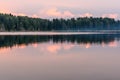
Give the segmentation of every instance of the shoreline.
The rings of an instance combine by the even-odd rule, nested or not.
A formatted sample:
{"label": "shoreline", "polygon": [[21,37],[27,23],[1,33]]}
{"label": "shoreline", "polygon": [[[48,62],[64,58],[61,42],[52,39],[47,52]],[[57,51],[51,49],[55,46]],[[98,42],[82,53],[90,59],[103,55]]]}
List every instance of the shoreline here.
{"label": "shoreline", "polygon": [[5,36],[9,35],[7,36],[12,35],[87,35],[92,34],[90,35],[95,34],[120,34],[120,31],[109,31],[103,30],[105,31],[101,30],[103,31],[88,31],[74,32],[67,32],[53,31],[40,32],[36,31],[35,32],[33,31],[34,32],[30,31],[29,31],[24,32],[26,31],[23,32],[18,31],[20,32],[0,32],[0,35],[7,35]]}

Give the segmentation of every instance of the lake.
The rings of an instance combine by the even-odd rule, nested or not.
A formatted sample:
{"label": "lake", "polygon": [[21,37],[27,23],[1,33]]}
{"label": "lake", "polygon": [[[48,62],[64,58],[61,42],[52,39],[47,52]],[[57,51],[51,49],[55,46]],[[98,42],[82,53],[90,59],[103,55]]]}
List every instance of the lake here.
{"label": "lake", "polygon": [[70,35],[65,34],[67,35],[8,35],[1,35],[0,38],[0,80],[120,80],[120,51],[120,34],[82,34],[76,35],[78,34]]}

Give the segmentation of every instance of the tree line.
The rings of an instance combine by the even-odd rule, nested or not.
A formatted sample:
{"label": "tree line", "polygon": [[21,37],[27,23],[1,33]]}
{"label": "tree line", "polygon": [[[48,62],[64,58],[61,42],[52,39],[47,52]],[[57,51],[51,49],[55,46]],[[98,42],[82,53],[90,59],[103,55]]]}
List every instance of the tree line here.
{"label": "tree line", "polygon": [[71,31],[87,30],[109,30],[107,29],[112,30],[116,30],[120,29],[120,21],[118,20],[113,19],[109,18],[105,18],[99,17],[100,18],[91,17],[87,18],[89,17],[82,17],[76,18],[66,19],[60,18],[62,19],[54,19],[50,20],[48,19],[34,18],[26,16],[15,16],[11,14],[4,14],[0,13],[0,31],[65,31],[63,30],[68,31],[69,31],[73,30]]}

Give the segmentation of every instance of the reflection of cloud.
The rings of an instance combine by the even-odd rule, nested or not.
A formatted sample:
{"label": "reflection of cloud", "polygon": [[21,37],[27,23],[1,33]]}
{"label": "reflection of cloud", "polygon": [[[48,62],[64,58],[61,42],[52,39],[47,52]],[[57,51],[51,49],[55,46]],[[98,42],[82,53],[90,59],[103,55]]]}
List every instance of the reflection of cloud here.
{"label": "reflection of cloud", "polygon": [[[64,49],[64,50],[68,50],[72,48],[73,46],[74,45],[60,44],[42,44],[38,45],[38,43],[34,43],[30,45],[33,46],[35,48],[39,48],[40,52],[51,53],[56,53],[61,50]],[[22,49],[26,48],[26,45],[25,44],[21,44],[19,45],[15,45],[11,47],[13,48],[7,47],[0,48],[0,53],[10,53],[8,52],[12,49],[16,49],[17,48]]]}
{"label": "reflection of cloud", "polygon": [[65,50],[67,51],[74,47],[76,45],[68,44],[63,44],[60,43],[56,44],[42,44],[38,45],[37,49],[38,47],[40,51],[40,52],[47,53],[58,53],[58,51]]}
{"label": "reflection of cloud", "polygon": [[117,17],[118,19],[118,14],[114,13],[115,14],[103,14],[102,16],[103,18],[107,17],[116,19]]}
{"label": "reflection of cloud", "polygon": [[63,45],[63,49],[65,50],[69,50],[75,46],[70,44],[69,45],[65,44],[67,45]]}
{"label": "reflection of cloud", "polygon": [[57,53],[57,50],[58,52],[61,48],[61,46],[59,45],[51,45],[46,47],[47,51],[49,51],[51,53]]}
{"label": "reflection of cloud", "polygon": [[0,48],[0,53],[7,53],[12,49],[8,48],[2,47],[4,48]]}
{"label": "reflection of cloud", "polygon": [[110,43],[106,44],[103,42],[101,43],[102,47],[108,46],[111,47],[117,47],[118,46],[116,41],[111,41],[113,42],[108,42]]}
{"label": "reflection of cloud", "polygon": [[101,43],[102,47],[105,47],[105,43],[103,42]]}
{"label": "reflection of cloud", "polygon": [[22,49],[26,48],[26,45],[25,44],[20,44],[22,45],[16,45],[19,46],[17,47]]}
{"label": "reflection of cloud", "polygon": [[24,44],[20,44],[22,45],[15,45],[11,47],[7,46],[9,47],[1,47],[0,49],[0,53],[11,53],[9,52],[13,49],[17,49],[16,48],[22,49],[26,48],[26,45]]}
{"label": "reflection of cloud", "polygon": [[33,43],[32,46],[36,48],[37,46],[38,48],[38,44],[37,43]]}
{"label": "reflection of cloud", "polygon": [[91,47],[92,44],[90,43],[82,43],[81,42],[80,47],[85,48],[87,49]]}
{"label": "reflection of cloud", "polygon": [[57,53],[58,51],[63,49],[64,50],[69,50],[74,47],[74,45],[68,44],[52,44],[54,45],[49,45],[47,46],[47,50],[52,53]]}
{"label": "reflection of cloud", "polygon": [[90,48],[91,46],[90,42],[89,44],[88,42],[85,46],[85,48]]}
{"label": "reflection of cloud", "polygon": [[113,41],[114,42],[111,42],[107,45],[110,47],[117,47],[117,42]]}

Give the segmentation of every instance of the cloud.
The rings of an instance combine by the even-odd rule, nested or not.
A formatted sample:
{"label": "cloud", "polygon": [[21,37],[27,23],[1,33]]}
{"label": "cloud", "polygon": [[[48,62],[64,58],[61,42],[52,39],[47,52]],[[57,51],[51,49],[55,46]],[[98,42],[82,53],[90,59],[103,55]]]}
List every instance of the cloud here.
{"label": "cloud", "polygon": [[69,11],[64,11],[63,16],[64,17],[74,17],[75,15]]}
{"label": "cloud", "polygon": [[90,13],[83,13],[85,14],[80,14],[79,17],[92,17],[94,15]]}
{"label": "cloud", "polygon": [[11,13],[9,10],[2,8],[0,8],[0,13]]}
{"label": "cloud", "polygon": [[18,13],[12,12],[6,9],[1,9],[0,7],[0,13],[4,13],[9,14],[11,13],[12,15],[19,16],[29,16],[29,15],[22,13]]}
{"label": "cloud", "polygon": [[72,11],[67,10],[61,11],[59,9],[55,8],[51,8],[47,9],[44,9],[38,12],[40,13],[36,14],[38,16],[42,18],[71,18],[76,17],[74,18],[79,17],[89,17],[93,16],[93,14],[86,12],[88,13],[80,14],[75,13],[77,14],[70,12]]}
{"label": "cloud", "polygon": [[18,16],[28,16],[26,14],[22,13],[12,13],[13,15]]}
{"label": "cloud", "polygon": [[30,17],[36,18],[40,17],[36,14],[34,14]]}
{"label": "cloud", "polygon": [[114,19],[118,18],[119,15],[116,13],[112,14],[103,14],[102,16],[103,18],[107,17],[110,18],[114,18]]}
{"label": "cloud", "polygon": [[70,18],[75,16],[73,13],[67,10],[65,11],[61,11],[56,8],[48,8],[50,9],[45,9],[40,11],[38,15],[43,18],[49,18],[47,17],[52,18]]}
{"label": "cloud", "polygon": [[38,14],[35,15],[42,17],[43,18],[49,18],[47,17],[52,18],[66,18],[79,17],[89,17],[93,16],[93,14],[86,12],[88,13],[80,14],[75,13],[77,14],[70,12],[72,11],[67,10],[61,11],[56,8],[48,8],[50,9],[45,9],[41,10]]}
{"label": "cloud", "polygon": [[[59,15],[59,19],[61,16],[62,18],[65,17],[69,18],[70,17],[74,17],[78,15],[81,17],[85,17],[88,16],[86,17],[92,16],[91,11],[95,16],[99,16],[103,17],[101,16],[107,17],[105,16],[109,17],[108,16],[112,18],[116,18],[118,16],[115,14],[114,13],[116,13],[120,14],[120,10],[119,12],[120,7],[119,3],[120,1],[116,1],[112,0],[110,1],[108,0],[104,0],[100,1],[96,0],[28,0],[30,1],[26,0],[0,0],[0,12],[4,13],[8,13],[8,11],[6,10],[8,10],[13,13],[19,14],[20,13],[28,15],[26,16],[38,17],[45,18],[52,17],[50,18],[54,17],[58,17]],[[43,11],[42,15],[38,13],[40,11],[41,13],[41,9]],[[114,14],[106,14],[103,13],[105,13],[108,12],[112,13]],[[108,3],[106,7],[106,3],[109,1],[109,5]],[[12,5],[10,4],[13,4],[13,2],[16,4]],[[51,7],[55,7],[56,8],[51,8]],[[79,14],[82,13],[84,14]],[[47,16],[45,15],[48,14]],[[104,14],[105,15],[101,15],[103,14]]]}
{"label": "cloud", "polygon": [[[56,18],[69,18],[76,17],[74,18],[79,17],[89,17],[96,16],[88,12],[81,14],[77,13],[73,13],[73,12],[67,9],[65,10],[61,10],[56,7],[50,8],[42,8],[41,10],[41,8],[37,10],[37,11],[33,13],[23,12],[18,12],[12,11],[6,8],[2,8],[1,6],[0,11],[0,13],[9,13],[7,14],[12,13],[13,15],[20,16],[27,16],[35,18],[45,18],[49,19],[53,18],[51,19]],[[110,13],[108,14],[101,14],[101,17],[105,18],[106,17],[117,19],[119,18],[119,14],[117,13]]]}
{"label": "cloud", "polygon": [[62,13],[61,12],[56,9],[58,8],[52,8],[44,12],[46,15],[51,16],[61,16]]}

